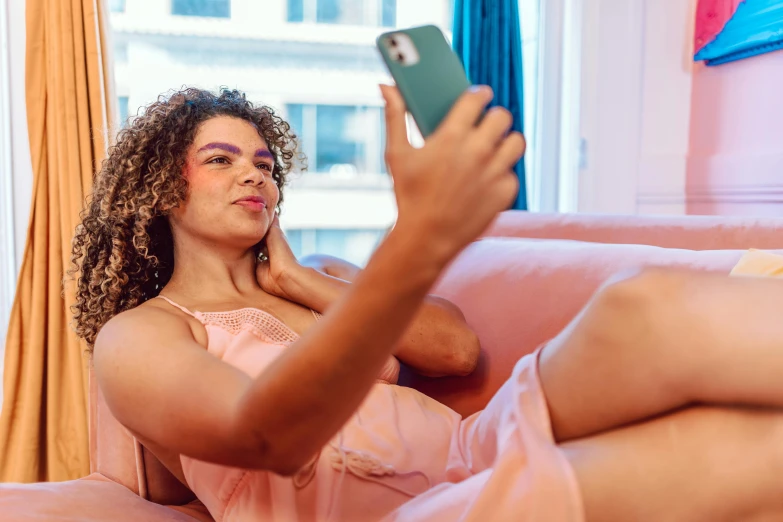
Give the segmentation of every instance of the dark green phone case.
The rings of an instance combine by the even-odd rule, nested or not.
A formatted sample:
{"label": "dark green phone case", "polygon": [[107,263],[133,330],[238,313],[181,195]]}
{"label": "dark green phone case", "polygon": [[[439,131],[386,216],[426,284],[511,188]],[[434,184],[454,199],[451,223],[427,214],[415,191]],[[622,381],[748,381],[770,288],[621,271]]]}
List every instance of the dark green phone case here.
{"label": "dark green phone case", "polygon": [[[459,97],[470,85],[460,60],[450,47],[444,35],[436,26],[428,25],[408,29],[386,32],[377,38],[377,46],[406,103],[408,111],[411,113],[423,136],[426,137],[433,133]],[[397,33],[405,33],[413,42],[419,54],[419,62],[408,66],[395,62],[382,44],[383,39]]]}

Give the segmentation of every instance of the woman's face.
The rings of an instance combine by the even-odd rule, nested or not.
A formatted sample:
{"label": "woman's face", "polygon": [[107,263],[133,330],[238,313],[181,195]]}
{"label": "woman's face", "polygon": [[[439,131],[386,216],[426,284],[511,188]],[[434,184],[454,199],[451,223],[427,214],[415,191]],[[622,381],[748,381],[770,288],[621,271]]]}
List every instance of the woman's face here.
{"label": "woman's face", "polygon": [[250,248],[263,238],[272,222],[279,197],[279,190],[272,177],[274,159],[265,142],[254,126],[244,120],[227,116],[218,116],[202,123],[187,153],[184,174],[190,187],[185,201],[171,213],[170,219],[175,238],[182,233],[193,236],[208,245]]}

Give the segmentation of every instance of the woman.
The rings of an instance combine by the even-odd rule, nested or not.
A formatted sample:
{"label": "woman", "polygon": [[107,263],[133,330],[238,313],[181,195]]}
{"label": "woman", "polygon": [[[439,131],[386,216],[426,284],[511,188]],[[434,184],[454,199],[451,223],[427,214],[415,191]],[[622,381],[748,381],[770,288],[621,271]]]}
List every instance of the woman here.
{"label": "woman", "polygon": [[95,374],[114,416],[204,502],[216,520],[320,521],[325,520],[777,520],[783,513],[783,481],[779,480],[783,395],[783,327],[777,317],[782,294],[776,283],[648,271],[609,283],[565,332],[538,352],[519,361],[512,376],[484,411],[464,420],[448,408],[411,389],[395,386],[396,357],[427,375],[468,374],[475,364],[478,343],[453,304],[425,295],[446,265],[514,199],[518,185],[511,169],[525,151],[521,135],[509,132],[510,114],[495,107],[475,126],[492,93],[481,86],[465,94],[424,147],[415,150],[407,141],[404,104],[395,89],[384,87],[387,127],[386,159],[393,178],[399,213],[397,224],[352,284],[297,263],[275,217],[286,176],[296,157],[295,142],[287,124],[266,107],[254,107],[236,90],[214,94],[189,88],[152,104],[120,134],[96,180],[95,191],[77,234],[73,255],[80,272],[75,314],[78,333],[94,348]]}

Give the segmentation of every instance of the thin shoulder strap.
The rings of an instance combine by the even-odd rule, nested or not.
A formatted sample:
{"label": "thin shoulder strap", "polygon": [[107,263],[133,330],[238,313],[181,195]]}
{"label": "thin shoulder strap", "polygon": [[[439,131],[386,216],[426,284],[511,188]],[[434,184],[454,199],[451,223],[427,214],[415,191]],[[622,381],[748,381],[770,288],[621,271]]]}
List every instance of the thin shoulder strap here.
{"label": "thin shoulder strap", "polygon": [[196,318],[196,315],[188,309],[183,306],[182,306],[168,298],[162,295],[159,295],[155,297],[158,298],[162,299],[167,302],[171,305],[185,313],[195,318]]}

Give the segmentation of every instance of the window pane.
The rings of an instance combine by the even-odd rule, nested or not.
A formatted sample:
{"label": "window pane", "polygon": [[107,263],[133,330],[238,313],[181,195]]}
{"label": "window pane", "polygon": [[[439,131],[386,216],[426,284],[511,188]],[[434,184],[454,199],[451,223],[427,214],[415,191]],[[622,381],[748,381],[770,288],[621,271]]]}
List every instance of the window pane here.
{"label": "window pane", "polygon": [[301,138],[303,135],[303,104],[288,104],[286,108],[286,113],[287,121],[296,134]]}
{"label": "window pane", "polygon": [[125,0],[110,0],[109,3],[109,7],[111,12],[116,12],[121,13],[125,11]]}
{"label": "window pane", "polygon": [[396,0],[382,0],[382,18],[381,22],[384,27],[392,27],[396,26]]}
{"label": "window pane", "polygon": [[318,105],[316,115],[316,168],[320,172],[340,171],[347,174],[366,171],[364,140],[361,117],[364,111],[359,107]]}
{"label": "window pane", "polygon": [[176,15],[230,18],[230,0],[172,0],[172,14]]}
{"label": "window pane", "polygon": [[129,97],[125,96],[119,96],[118,99],[118,110],[120,121],[121,127],[126,125],[129,114]]}
{"label": "window pane", "polygon": [[304,21],[304,13],[303,6],[304,0],[287,0],[287,20],[290,22],[300,22]]}
{"label": "window pane", "polygon": [[318,0],[317,5],[317,15],[316,22],[321,23],[348,24],[358,25],[362,25],[363,19],[363,6],[361,0]]}
{"label": "window pane", "polygon": [[302,236],[302,229],[291,229],[285,231],[285,235],[291,249],[297,259],[300,259],[308,254],[303,253]]}

